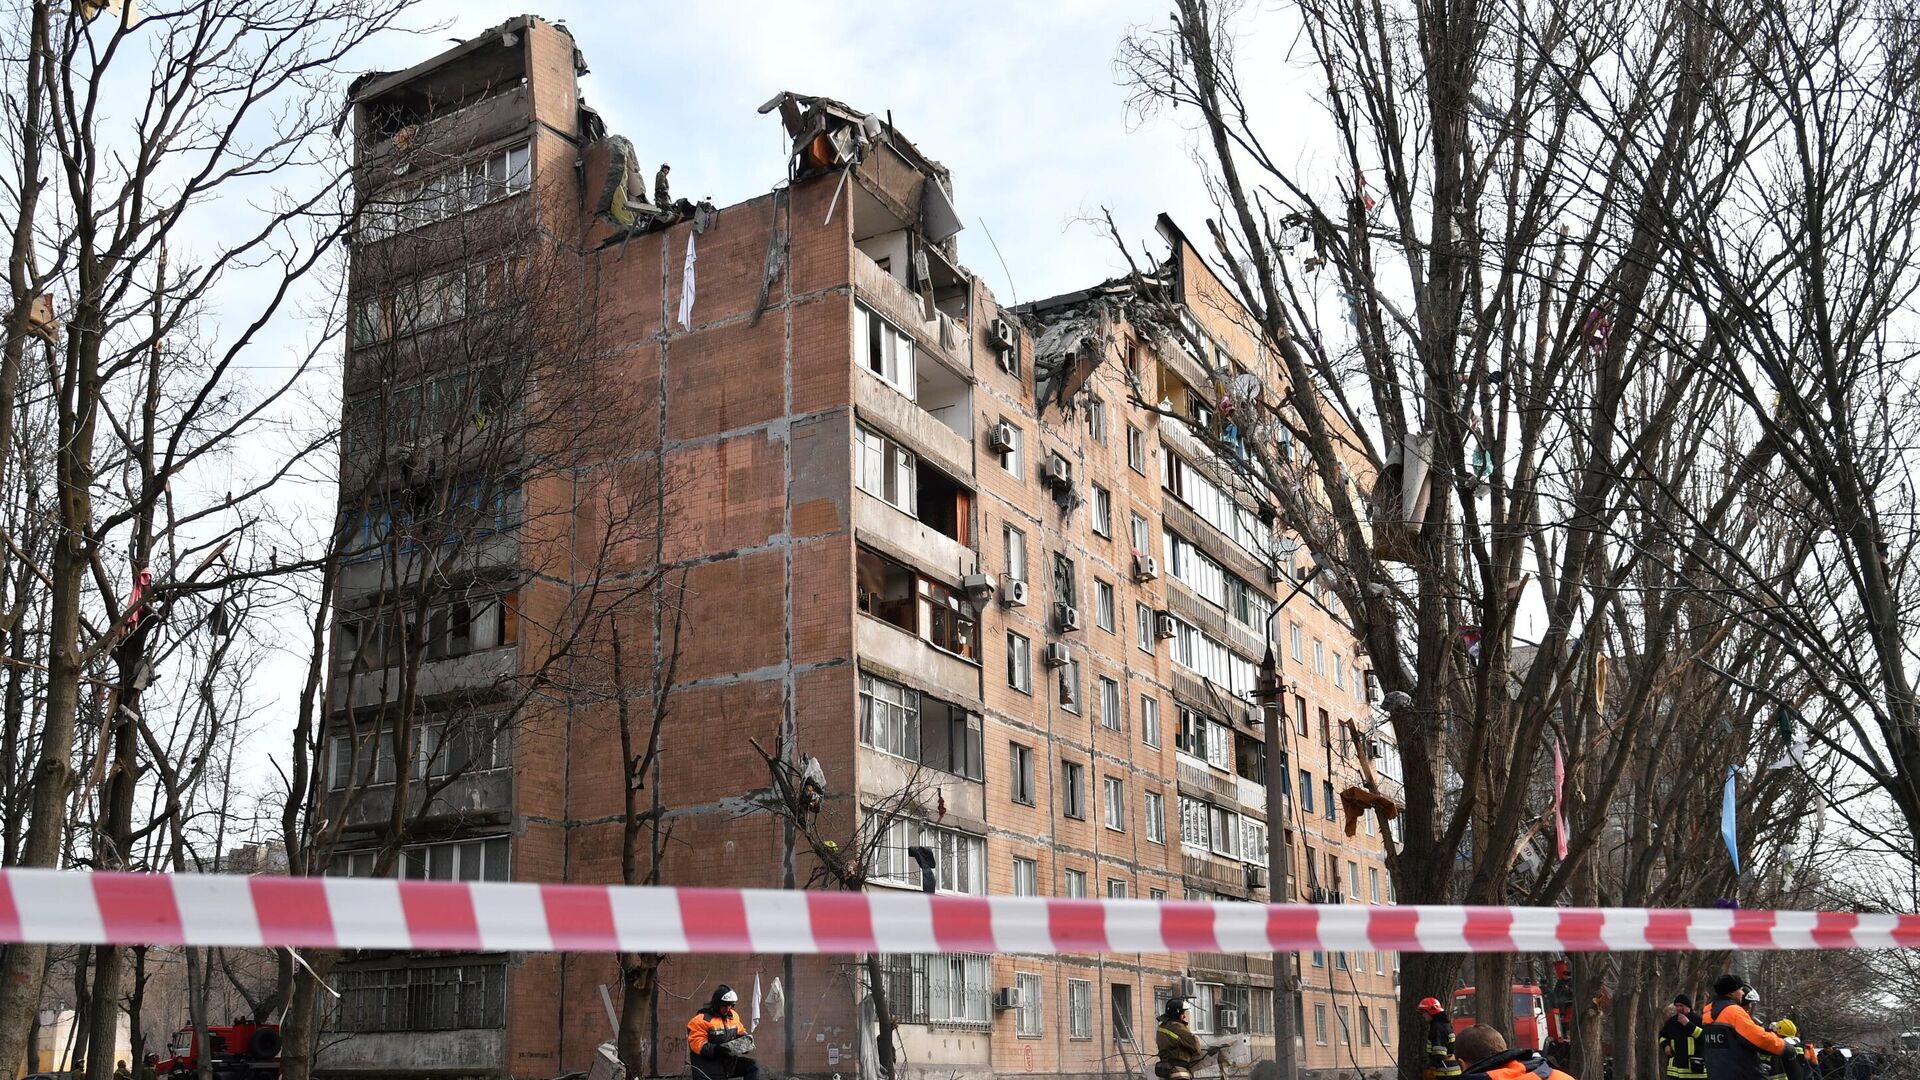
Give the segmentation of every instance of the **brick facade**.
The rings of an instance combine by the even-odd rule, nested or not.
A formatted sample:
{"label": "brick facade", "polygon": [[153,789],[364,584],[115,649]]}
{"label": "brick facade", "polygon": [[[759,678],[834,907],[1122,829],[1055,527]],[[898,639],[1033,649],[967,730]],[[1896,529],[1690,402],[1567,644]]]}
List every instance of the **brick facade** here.
{"label": "brick facade", "polygon": [[[614,502],[646,503],[627,478],[659,467],[665,508],[657,557],[684,588],[684,626],[656,639],[651,606],[616,620],[629,664],[677,651],[656,797],[673,812],[663,876],[672,884],[778,887],[812,869],[774,818],[742,809],[768,776],[749,739],[773,749],[784,726],[827,776],[827,815],[847,830],[906,781],[922,786],[985,869],[958,887],[1005,895],[1022,887],[1028,859],[1039,891],[1296,901],[1316,888],[1354,902],[1387,902],[1381,842],[1370,825],[1349,836],[1316,787],[1359,784],[1358,745],[1338,724],[1372,729],[1353,637],[1291,572],[1204,522],[1163,485],[1163,456],[1196,440],[1138,403],[1124,372],[1133,355],[1149,401],[1195,362],[1123,316],[1102,315],[1064,373],[1037,389],[1036,371],[1067,321],[1087,318],[1087,295],[1005,310],[918,221],[946,174],[897,134],[870,144],[857,166],[800,172],[767,195],[656,229],[627,233],[591,210],[610,170],[608,144],[579,102],[574,44],[562,29],[525,17],[375,87],[357,100],[365,156],[369,103],[482,62],[479,48],[523,50],[525,114],[491,143],[533,147],[525,212],[566,251],[591,326],[598,381],[581,421],[607,448],[564,481],[525,485],[525,515],[561,529],[519,549],[540,566],[517,595],[523,626],[564,625],[583,584],[655,567],[655,548],[638,542],[601,553],[591,541]],[[1268,959],[1177,955],[987,957],[985,981],[964,984],[970,1016],[905,1027],[906,1062],[920,1075],[1139,1073],[1150,1052],[1156,994],[1200,994],[1272,1056]],[[619,882],[625,773],[612,701],[562,701],[516,717],[511,766],[511,877],[526,881]],[[785,982],[789,1018],[763,1025],[758,1058],[775,1073],[850,1074],[857,1050],[855,958],[696,956],[665,960],[656,1051],[661,1073],[682,1072],[685,1019],[716,983]],[[613,959],[582,954],[508,957],[499,1059],[431,1065],[399,1051],[382,1065],[326,1070],[341,1074],[548,1076],[584,1068],[609,1033],[598,988],[620,986]],[[1171,572],[1166,536],[1175,527],[1214,564],[1283,608],[1277,625],[1298,624],[1307,651],[1294,658],[1281,631],[1287,745],[1264,759],[1296,786],[1290,822],[1267,824],[1258,711],[1175,660],[1176,643],[1140,626],[1165,611],[1257,664],[1259,635]],[[1328,1074],[1385,1071],[1391,1060],[1392,959],[1296,957],[1304,1068]],[[1187,310],[1220,349],[1271,377],[1258,341],[1221,312],[1238,310],[1196,251],[1168,232]],[[937,766],[902,760],[901,747],[861,745],[862,686],[877,679],[919,704],[920,761],[952,733]],[[860,484],[862,440],[884,440],[919,494],[896,505]],[[896,387],[866,368],[873,317],[913,346],[912,381]],[[941,600],[896,597],[896,581],[931,596],[971,588],[972,649],[942,633]],[[1293,863],[1272,890],[1243,850],[1245,821],[1265,826]],[[1223,766],[1177,748],[1183,704],[1212,720],[1209,737],[1232,741]],[[1182,797],[1207,800],[1229,823],[1214,849],[1182,842]],[[1025,535],[1027,604],[1003,603],[1007,527]],[[1065,702],[1045,650],[1062,643],[1081,673],[1076,702]],[[987,1007],[983,997],[1037,979],[1042,996],[1027,1009]],[[690,235],[698,257],[697,295],[686,327],[677,318]],[[1018,469],[1004,468],[989,435],[1003,421],[1021,432]],[[1030,643],[1031,686],[1009,684],[1009,633]],[[1039,474],[1053,453],[1071,463],[1070,509]],[[1158,576],[1137,575],[1131,518],[1143,517]],[[1016,798],[1015,746],[1031,754],[1031,801]],[[545,644],[522,631],[519,670],[537,671]],[[1056,595],[1054,556],[1072,559],[1075,596]],[[1072,600],[1081,628],[1059,631],[1053,605]],[[1066,400],[1036,398],[1063,378],[1086,381]],[[1095,485],[1109,497],[1110,528],[1095,529]],[[1103,716],[1102,679],[1116,687],[1118,714]],[[1089,397],[1104,403],[1104,437],[1088,421]],[[1305,737],[1292,724],[1295,697],[1309,709]],[[1011,354],[993,340],[1001,321],[1014,328]],[[925,719],[949,705],[958,719],[944,729]],[[1147,795],[1158,796],[1161,821],[1147,821]],[[1111,588],[1111,627],[1098,598]],[[580,666],[605,668],[604,648]]]}

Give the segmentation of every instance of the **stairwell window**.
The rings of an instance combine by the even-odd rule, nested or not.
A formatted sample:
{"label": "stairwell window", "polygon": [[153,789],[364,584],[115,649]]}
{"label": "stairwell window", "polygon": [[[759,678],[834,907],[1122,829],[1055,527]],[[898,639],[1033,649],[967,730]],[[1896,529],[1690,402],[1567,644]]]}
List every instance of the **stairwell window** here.
{"label": "stairwell window", "polygon": [[1141,700],[1140,724],[1143,744],[1152,748],[1160,748],[1161,740],[1158,699],[1150,695],[1142,695]]}
{"label": "stairwell window", "polygon": [[1146,835],[1148,842],[1165,844],[1165,825],[1164,796],[1157,792],[1145,792],[1143,810],[1145,821]]}
{"label": "stairwell window", "polygon": [[1124,833],[1126,810],[1123,780],[1113,777],[1103,777],[1104,824],[1107,829]]}
{"label": "stairwell window", "polygon": [[887,437],[864,428],[856,428],[856,485],[863,491],[909,514],[917,515],[916,482],[917,459],[913,453]]}
{"label": "stairwell window", "polygon": [[1112,499],[1110,491],[1101,485],[1093,484],[1091,488],[1092,495],[1091,506],[1091,528],[1096,535],[1111,538],[1112,532]]}
{"label": "stairwell window", "polygon": [[863,304],[856,304],[856,345],[862,365],[911,399],[915,396],[915,357],[913,339]]}
{"label": "stairwell window", "polygon": [[1112,634],[1116,630],[1115,589],[1113,583],[1095,579],[1095,623],[1102,630]]}
{"label": "stairwell window", "polygon": [[1067,869],[1064,874],[1064,882],[1065,896],[1069,898],[1087,898],[1087,876],[1084,870]]}
{"label": "stairwell window", "polygon": [[1317,1003],[1314,1006],[1315,1038],[1316,1045],[1324,1046],[1328,1044],[1327,1015],[1326,1005]]}

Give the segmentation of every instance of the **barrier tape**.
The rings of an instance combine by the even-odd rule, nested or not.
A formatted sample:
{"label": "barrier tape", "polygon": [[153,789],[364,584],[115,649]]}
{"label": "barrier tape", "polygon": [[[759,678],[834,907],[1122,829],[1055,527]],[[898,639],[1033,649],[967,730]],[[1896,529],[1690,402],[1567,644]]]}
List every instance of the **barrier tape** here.
{"label": "barrier tape", "polygon": [[1105,953],[1326,951],[1499,952],[1920,948],[1920,915],[1741,910],[1325,905],[933,895],[901,891],[845,892],[410,881],[380,879],[100,873],[15,869],[0,871],[0,942],[441,950],[705,953]]}

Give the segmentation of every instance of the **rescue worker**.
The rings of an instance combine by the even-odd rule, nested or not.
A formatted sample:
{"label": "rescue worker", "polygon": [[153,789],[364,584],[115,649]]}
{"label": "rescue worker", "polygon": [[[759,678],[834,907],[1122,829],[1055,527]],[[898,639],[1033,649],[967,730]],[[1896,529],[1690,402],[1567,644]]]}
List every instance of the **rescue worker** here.
{"label": "rescue worker", "polygon": [[729,986],[721,983],[715,989],[709,1003],[689,1019],[687,1039],[691,1071],[696,1080],[760,1080],[757,1062],[745,1055],[753,1050],[752,1039],[736,1009],[739,995]]}
{"label": "rescue worker", "polygon": [[1189,1005],[1184,998],[1173,997],[1159,1018],[1156,1033],[1157,1060],[1153,1071],[1160,1080],[1193,1080],[1193,1071],[1210,1056],[1218,1052],[1218,1048],[1203,1048],[1190,1027]]}
{"label": "rescue worker", "polygon": [[1811,1080],[1815,1075],[1810,1054],[1797,1035],[1797,1025],[1790,1018],[1782,1018],[1769,1025],[1770,1030],[1781,1037],[1786,1046],[1782,1053],[1769,1056],[1769,1072],[1773,1080]]}
{"label": "rescue worker", "polygon": [[1448,1080],[1462,1076],[1462,1060],[1455,1050],[1455,1034],[1451,1018],[1437,998],[1425,997],[1416,1006],[1428,1019],[1425,1049],[1427,1064],[1424,1074],[1426,1080]]}
{"label": "rescue worker", "polygon": [[1458,1059],[1472,1063],[1464,1067],[1463,1080],[1574,1080],[1570,1075],[1555,1068],[1536,1049],[1509,1050],[1503,1036],[1495,1029],[1485,1024],[1477,1024],[1460,1033],[1457,1039]]}
{"label": "rescue worker", "polygon": [[1752,990],[1739,975],[1728,973],[1717,978],[1713,985],[1715,1000],[1702,1012],[1707,1080],[1769,1080],[1768,1056],[1783,1053],[1786,1044],[1782,1037],[1759,1026],[1749,1013],[1745,1002]]}
{"label": "rescue worker", "polygon": [[1664,1075],[1670,1080],[1705,1080],[1706,1072],[1702,1049],[1703,1027],[1695,1015],[1690,997],[1684,993],[1674,996],[1670,1013],[1659,1032],[1659,1042],[1662,1056],[1665,1061]]}

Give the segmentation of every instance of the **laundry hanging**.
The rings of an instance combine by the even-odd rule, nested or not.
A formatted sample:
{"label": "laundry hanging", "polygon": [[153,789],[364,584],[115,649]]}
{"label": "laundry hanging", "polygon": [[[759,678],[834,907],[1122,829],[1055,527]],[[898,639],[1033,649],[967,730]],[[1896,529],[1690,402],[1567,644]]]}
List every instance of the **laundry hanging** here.
{"label": "laundry hanging", "polygon": [[695,299],[696,273],[696,259],[695,238],[693,232],[689,231],[682,277],[682,288],[678,313],[678,322],[683,329],[689,328],[692,311]]}

